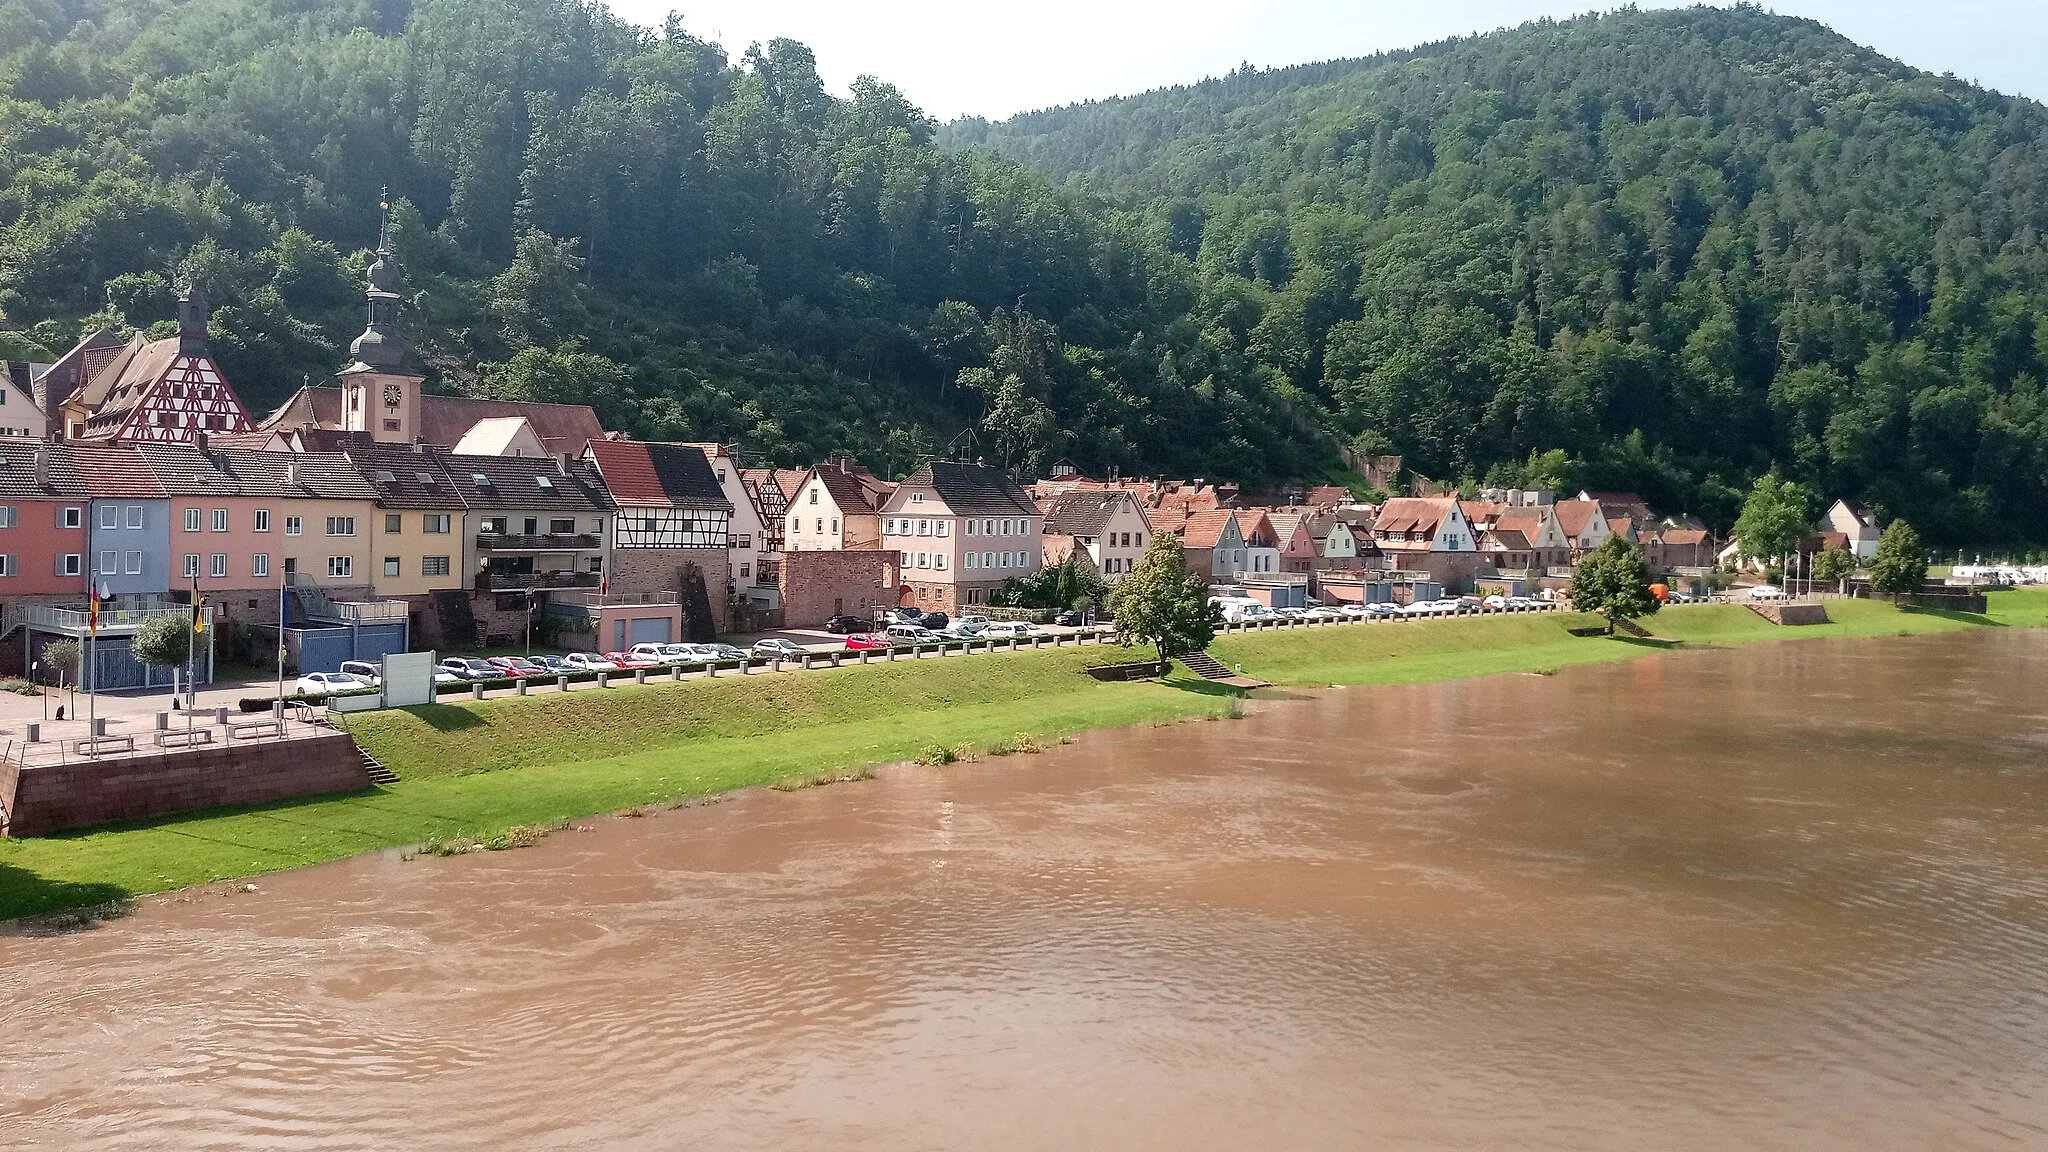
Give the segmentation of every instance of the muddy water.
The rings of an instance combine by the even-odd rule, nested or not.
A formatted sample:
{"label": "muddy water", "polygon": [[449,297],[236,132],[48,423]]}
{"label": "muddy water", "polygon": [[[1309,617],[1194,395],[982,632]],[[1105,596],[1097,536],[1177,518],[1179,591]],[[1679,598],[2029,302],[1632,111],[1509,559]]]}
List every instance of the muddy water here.
{"label": "muddy water", "polygon": [[393,853],[262,880],[258,893],[149,902],[132,918],[61,937],[0,939],[0,1145],[68,1148],[775,1148],[918,1149],[1553,1148],[2007,1149],[2048,1145],[2048,636],[2008,634],[1758,647],[1444,686],[1345,691],[1263,706],[1252,718],[1096,735],[1044,755],[886,772],[876,781],[599,822],[529,850],[407,863]]}

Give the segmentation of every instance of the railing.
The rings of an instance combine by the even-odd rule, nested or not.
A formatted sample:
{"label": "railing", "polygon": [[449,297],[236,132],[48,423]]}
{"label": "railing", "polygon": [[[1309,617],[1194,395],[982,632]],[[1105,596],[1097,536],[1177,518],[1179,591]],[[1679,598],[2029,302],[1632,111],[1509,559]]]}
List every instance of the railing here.
{"label": "railing", "polygon": [[479,572],[475,585],[477,591],[515,591],[532,589],[587,588],[599,587],[602,581],[601,574],[569,571],[552,571],[528,573],[501,573]]}
{"label": "railing", "polygon": [[778,586],[780,565],[779,561],[764,561],[759,562],[756,572],[755,581],[756,586],[765,587],[773,587]]}
{"label": "railing", "polygon": [[1301,572],[1244,572],[1236,575],[1237,582],[1241,584],[1265,586],[1283,586],[1306,585],[1309,581],[1309,574]]}
{"label": "railing", "polygon": [[570,533],[566,534],[506,534],[487,533],[476,536],[476,547],[483,551],[560,551],[593,550],[601,548],[602,544],[598,536],[591,534]]}
{"label": "railing", "polygon": [[[42,629],[83,634],[90,629],[90,614],[88,609],[74,609],[31,604],[18,606],[8,614],[9,629],[23,624]],[[161,607],[112,609],[104,608],[100,611],[98,626],[100,631],[122,633],[132,632],[154,617],[169,614],[187,615],[192,611],[189,605],[171,603]],[[217,618],[218,610],[210,606],[207,610],[210,619]]]}
{"label": "railing", "polygon": [[554,599],[552,603],[568,606],[578,606],[593,609],[627,606],[658,606],[679,604],[679,594],[672,591],[640,592],[576,592],[572,591]]}
{"label": "railing", "polygon": [[409,604],[401,600],[378,600],[374,601],[328,601],[316,608],[309,608],[308,615],[314,618],[340,621],[346,623],[366,623],[405,620],[409,613]]}
{"label": "railing", "polygon": [[1570,566],[1551,566],[1544,569],[1544,575],[1553,578],[1570,578],[1574,576],[1576,570]]}

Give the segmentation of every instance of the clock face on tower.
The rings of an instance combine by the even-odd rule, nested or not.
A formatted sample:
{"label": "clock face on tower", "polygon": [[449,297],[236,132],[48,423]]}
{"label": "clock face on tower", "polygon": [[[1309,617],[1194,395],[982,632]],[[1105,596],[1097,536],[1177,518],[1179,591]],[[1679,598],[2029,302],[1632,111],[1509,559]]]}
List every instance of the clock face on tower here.
{"label": "clock face on tower", "polygon": [[385,405],[389,408],[398,408],[402,402],[403,393],[400,385],[394,382],[385,384],[383,395]]}

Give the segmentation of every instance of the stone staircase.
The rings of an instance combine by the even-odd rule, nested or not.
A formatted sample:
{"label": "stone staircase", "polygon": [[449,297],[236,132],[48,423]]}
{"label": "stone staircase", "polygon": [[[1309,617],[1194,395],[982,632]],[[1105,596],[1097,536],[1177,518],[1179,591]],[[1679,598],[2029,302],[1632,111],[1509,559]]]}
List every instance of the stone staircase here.
{"label": "stone staircase", "polygon": [[388,785],[397,783],[399,779],[392,771],[358,743],[356,749],[370,781],[378,785]]}
{"label": "stone staircase", "polygon": [[1184,654],[1179,658],[1185,666],[1203,679],[1228,686],[1248,689],[1271,686],[1266,682],[1239,675],[1203,650]]}

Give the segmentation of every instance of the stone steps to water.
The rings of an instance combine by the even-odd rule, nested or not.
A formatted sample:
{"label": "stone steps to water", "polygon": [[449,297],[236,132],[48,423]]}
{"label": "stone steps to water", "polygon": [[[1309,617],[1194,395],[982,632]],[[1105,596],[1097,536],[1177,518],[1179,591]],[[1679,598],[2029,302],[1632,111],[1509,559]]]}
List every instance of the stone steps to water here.
{"label": "stone steps to water", "polygon": [[1269,687],[1269,683],[1237,674],[1203,650],[1199,650],[1180,656],[1182,663],[1203,679],[1233,687],[1246,688]]}

